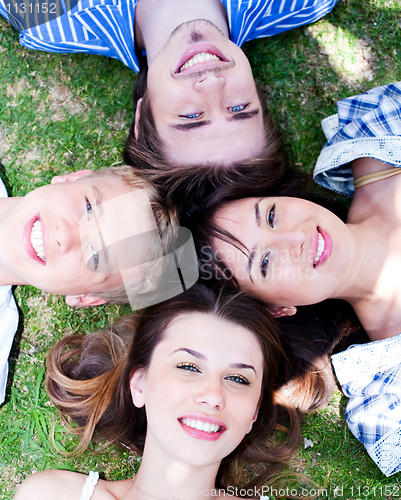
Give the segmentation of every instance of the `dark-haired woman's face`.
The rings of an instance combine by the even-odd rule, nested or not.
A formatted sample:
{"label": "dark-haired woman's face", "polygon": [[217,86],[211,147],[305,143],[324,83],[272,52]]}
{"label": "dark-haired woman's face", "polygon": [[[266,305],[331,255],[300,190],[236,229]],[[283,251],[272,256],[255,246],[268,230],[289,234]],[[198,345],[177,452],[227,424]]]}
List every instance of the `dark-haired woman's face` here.
{"label": "dark-haired woman's face", "polygon": [[264,363],[262,351],[257,336],[243,327],[203,312],[179,316],[171,322],[163,339],[154,350],[149,368],[143,373],[136,372],[130,381],[134,404],[139,407],[145,405],[148,424],[145,449],[150,448],[157,451],[158,456],[180,461],[196,466],[219,465],[220,461],[234,450],[250,430],[256,418],[262,383]]}
{"label": "dark-haired woman's face", "polygon": [[216,213],[215,223],[236,238],[243,246],[240,251],[235,245],[216,238],[213,242],[215,252],[233,274],[242,289],[250,291],[270,304],[279,307],[287,307],[313,304],[340,294],[344,279],[351,268],[354,254],[354,241],[348,228],[340,219],[331,212],[320,206],[302,199],[283,197],[273,198],[247,198],[229,204]]}

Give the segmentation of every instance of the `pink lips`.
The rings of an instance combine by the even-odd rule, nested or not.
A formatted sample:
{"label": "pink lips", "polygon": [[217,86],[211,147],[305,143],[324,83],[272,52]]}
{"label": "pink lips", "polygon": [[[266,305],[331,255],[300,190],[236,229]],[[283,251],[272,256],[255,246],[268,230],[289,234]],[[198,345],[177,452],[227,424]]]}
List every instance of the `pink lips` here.
{"label": "pink lips", "polygon": [[[333,249],[333,241],[329,234],[323,230],[319,227],[317,227],[317,232],[321,234],[325,242],[325,247],[322,254],[317,262],[312,266],[315,268],[324,264],[328,260],[332,253]],[[318,241],[319,239],[318,236],[314,240],[313,246],[314,250],[314,255],[316,256],[318,245]]]}
{"label": "pink lips", "polygon": [[183,73],[187,71],[194,71],[194,68],[200,67],[204,68],[215,67],[220,66],[222,62],[229,62],[227,58],[213,45],[204,43],[190,46],[183,54],[180,59],[177,67],[175,73],[176,74],[180,73],[179,69],[188,61],[197,54],[205,52],[218,56],[222,61],[207,61],[203,63],[200,63],[187,69],[182,72]]}
{"label": "pink lips", "polygon": [[[225,423],[218,419],[199,414],[187,414],[178,419],[178,420],[184,431],[189,435],[197,439],[208,441],[214,441],[219,439],[226,429]],[[182,421],[184,418],[189,419],[193,419],[199,421],[205,422],[217,425],[221,428],[216,432],[211,433],[196,429],[184,424]]]}
{"label": "pink lips", "polygon": [[[24,246],[29,256],[37,262],[43,265],[46,265],[46,261],[42,261],[37,255],[31,243],[31,237],[32,227],[35,222],[40,219],[40,215],[36,215],[28,221],[23,230],[23,240]],[[46,256],[46,246],[44,241],[45,254]],[[42,224],[42,230],[43,228],[43,222]],[[43,232],[44,235],[44,229]]]}

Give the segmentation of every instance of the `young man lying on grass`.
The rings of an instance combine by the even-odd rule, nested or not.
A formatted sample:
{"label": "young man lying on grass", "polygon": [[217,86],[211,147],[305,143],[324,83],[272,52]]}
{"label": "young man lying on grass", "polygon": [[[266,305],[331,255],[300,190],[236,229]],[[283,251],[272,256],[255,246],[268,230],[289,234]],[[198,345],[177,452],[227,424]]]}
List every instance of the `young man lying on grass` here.
{"label": "young man lying on grass", "polygon": [[155,190],[135,174],[132,167],[105,168],[98,171],[85,170],[53,178],[50,184],[31,191],[25,197],[8,197],[3,183],[0,181],[0,393],[0,405],[4,400],[8,369],[7,361],[18,322],[18,315],[10,285],[32,285],[44,291],[65,296],[69,306],[90,306],[107,303],[128,303],[134,294],[152,291],[160,275],[160,266],[152,266],[152,261],[164,255],[158,231],[173,221],[159,201]]}

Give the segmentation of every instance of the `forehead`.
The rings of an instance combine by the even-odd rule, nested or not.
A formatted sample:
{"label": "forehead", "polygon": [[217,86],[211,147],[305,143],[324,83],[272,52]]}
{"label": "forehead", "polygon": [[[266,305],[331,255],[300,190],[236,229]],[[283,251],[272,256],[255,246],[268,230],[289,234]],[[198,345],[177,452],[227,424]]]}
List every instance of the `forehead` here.
{"label": "forehead", "polygon": [[165,350],[184,347],[191,348],[199,351],[207,357],[215,357],[221,360],[225,360],[234,357],[241,357],[253,359],[254,362],[262,362],[262,351],[257,336],[250,330],[240,325],[225,319],[220,318],[211,313],[196,313],[182,314],[173,319],[166,330],[163,340]]}

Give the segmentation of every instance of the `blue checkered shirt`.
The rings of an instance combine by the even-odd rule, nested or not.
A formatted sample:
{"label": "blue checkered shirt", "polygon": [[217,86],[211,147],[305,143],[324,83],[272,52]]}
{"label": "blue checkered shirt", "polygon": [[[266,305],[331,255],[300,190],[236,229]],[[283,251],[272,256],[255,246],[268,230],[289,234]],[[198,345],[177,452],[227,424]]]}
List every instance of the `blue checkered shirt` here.
{"label": "blue checkered shirt", "polygon": [[349,399],[346,411],[346,418],[349,428],[358,440],[362,442],[371,457],[387,477],[401,470],[401,334],[391,338],[360,345],[351,346],[348,350],[332,356],[332,363],[337,377],[344,393]]}
{"label": "blue checkered shirt", "polygon": [[[139,64],[134,49],[134,26],[135,6],[139,0],[75,0],[38,0],[50,7],[52,2],[61,1],[66,12],[60,17],[35,27],[22,29],[21,20],[13,7],[15,0],[0,0],[0,14],[7,18],[13,26],[21,31],[19,43],[28,48],[60,53],[81,52],[102,55],[120,59],[125,65],[137,72],[139,71]],[[231,40],[240,46],[248,40],[274,35],[315,21],[331,11],[337,0],[222,0],[227,11]],[[34,4],[36,0],[17,0],[28,5]]]}
{"label": "blue checkered shirt", "polygon": [[354,192],[353,179],[350,162],[360,157],[372,157],[397,167],[401,166],[401,82],[393,84],[375,88],[364,94],[345,99],[337,103],[337,114],[322,120],[322,127],[328,141],[321,152],[314,170],[314,179],[318,184],[346,195],[353,196]]}

